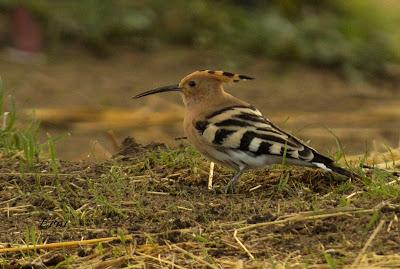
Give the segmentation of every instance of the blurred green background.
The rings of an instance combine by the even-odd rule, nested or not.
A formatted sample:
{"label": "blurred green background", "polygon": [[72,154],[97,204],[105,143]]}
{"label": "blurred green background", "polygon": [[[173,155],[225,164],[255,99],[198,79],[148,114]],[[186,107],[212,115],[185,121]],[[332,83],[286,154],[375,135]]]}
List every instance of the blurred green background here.
{"label": "blurred green background", "polygon": [[162,49],[164,44],[174,44],[202,49],[222,50],[231,55],[274,58],[287,62],[293,61],[336,69],[347,74],[354,72],[360,72],[367,75],[387,75],[387,64],[400,61],[400,5],[398,1],[356,0],[275,0],[268,1],[254,0],[222,0],[218,1],[184,0],[139,0],[135,1],[125,0],[59,0],[1,0],[0,5],[2,9],[12,9],[18,6],[23,6],[30,10],[39,21],[44,31],[47,49],[58,51],[72,43],[77,43],[88,48],[91,52],[99,56],[112,54],[114,44],[124,44],[140,50]]}
{"label": "blurred green background", "polygon": [[7,91],[15,97],[21,120],[25,119],[35,111],[36,116],[42,123],[44,140],[49,134],[64,137],[58,144],[58,152],[62,158],[79,159],[101,154],[109,157],[116,149],[114,144],[130,134],[142,142],[160,141],[175,145],[174,137],[182,136],[182,110],[179,97],[166,95],[133,102],[129,97],[144,89],[176,82],[190,72],[200,69],[219,69],[256,76],[256,81],[228,87],[233,94],[255,105],[272,120],[324,151],[334,150],[337,146],[335,135],[340,138],[348,153],[363,153],[380,143],[394,147],[399,146],[400,128],[400,0],[222,0],[218,1],[182,0],[79,0],[0,0],[0,69]]}

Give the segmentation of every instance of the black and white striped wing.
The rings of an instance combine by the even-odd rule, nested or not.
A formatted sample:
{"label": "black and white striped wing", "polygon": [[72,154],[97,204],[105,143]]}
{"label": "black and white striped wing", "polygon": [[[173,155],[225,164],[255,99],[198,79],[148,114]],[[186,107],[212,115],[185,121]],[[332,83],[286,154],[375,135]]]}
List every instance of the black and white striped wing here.
{"label": "black and white striped wing", "polygon": [[261,112],[254,108],[249,106],[230,106],[217,111],[207,116],[202,120],[194,122],[194,126],[200,135],[205,141],[218,150],[237,157],[242,155],[237,155],[238,152],[246,154],[242,161],[246,165],[253,166],[249,163],[246,163],[246,158],[256,158],[259,156],[267,156],[282,157],[285,155],[286,159],[296,161],[300,163],[308,163],[322,167],[324,163],[331,163],[334,161],[320,154],[313,149],[304,144],[298,139],[275,126],[261,114]]}

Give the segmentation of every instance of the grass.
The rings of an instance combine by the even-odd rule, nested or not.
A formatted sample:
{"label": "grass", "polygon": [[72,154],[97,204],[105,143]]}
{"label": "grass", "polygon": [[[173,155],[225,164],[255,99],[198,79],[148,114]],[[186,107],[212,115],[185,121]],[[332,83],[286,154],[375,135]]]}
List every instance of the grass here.
{"label": "grass", "polygon": [[46,144],[47,144],[46,147],[47,145],[49,156],[49,164],[52,172],[56,174],[59,173],[60,167],[60,163],[57,157],[55,146],[55,142],[56,140],[49,135],[48,136],[48,140]]}
{"label": "grass", "polygon": [[[373,266],[379,268],[400,266],[397,243],[400,238],[398,223],[400,182],[388,172],[377,169],[367,172],[358,180],[348,180],[317,170],[280,165],[266,170],[248,171],[240,181],[237,194],[225,195],[224,188],[232,175],[231,171],[217,166],[214,172],[213,190],[207,190],[208,164],[192,147],[136,147],[131,155],[106,161],[59,162],[54,148],[55,138],[51,137],[41,144],[35,139],[38,129],[33,132],[18,126],[14,116],[6,120],[6,127],[2,131],[0,167],[0,213],[5,221],[0,222],[0,230],[9,232],[0,234],[0,264],[5,269],[12,262],[18,267],[30,267],[34,262],[50,268],[75,268],[79,266],[89,266],[101,268],[136,267],[165,267],[186,268],[191,267],[232,268],[241,263],[245,268],[286,267],[320,267],[337,268],[353,264]],[[12,137],[22,137],[31,135],[31,148],[10,142]],[[65,223],[65,227],[40,227],[42,219]],[[17,115],[16,111],[2,106],[2,112],[9,110],[10,114]],[[3,253],[9,245],[17,248]],[[363,156],[362,163],[369,163],[367,156]],[[398,162],[394,153],[391,162]],[[344,158],[343,152],[338,152],[337,156]],[[30,171],[28,157],[32,157]]]}
{"label": "grass", "polygon": [[200,162],[200,153],[191,146],[187,147],[182,147],[175,149],[170,149],[162,151],[147,152],[146,163],[146,168],[151,169],[155,166],[164,166],[167,168],[189,168],[192,172],[196,172],[196,170]]}
{"label": "grass", "polygon": [[40,244],[39,239],[40,241],[39,234],[40,234],[38,230],[37,231],[37,227],[34,227],[30,226],[32,227],[27,227],[24,232],[24,241],[26,245],[34,245]]}
{"label": "grass", "polygon": [[376,181],[374,181],[367,186],[368,190],[368,195],[372,198],[376,198],[380,199],[385,198],[390,198],[399,197],[399,191],[400,191],[397,185],[395,184],[388,184],[387,180],[384,179],[388,177],[381,177],[379,178],[375,178]]}
{"label": "grass", "polygon": [[[25,218],[26,228],[22,239],[29,245],[37,245],[44,241],[53,242],[116,236],[115,242],[83,248],[84,257],[98,253],[89,261],[92,265],[121,263],[130,266],[140,263],[149,266],[158,258],[162,264],[174,263],[178,266],[199,266],[206,263],[228,267],[239,261],[248,267],[281,265],[288,266],[297,264],[302,267],[327,265],[331,269],[352,263],[365,241],[381,220],[390,221],[397,209],[395,202],[398,197],[388,196],[370,198],[367,185],[362,181],[348,182],[336,182],[326,176],[315,171],[280,166],[269,171],[249,172],[239,186],[239,194],[233,195],[218,194],[230,176],[223,170],[216,169],[214,191],[207,191],[206,176],[200,181],[193,181],[192,169],[209,166],[201,157],[191,169],[186,168],[181,155],[191,158],[193,153],[191,148],[168,149],[161,148],[135,157],[135,164],[114,161],[81,164],[62,162],[59,173],[49,178],[37,175],[41,173],[21,174],[27,184],[18,185],[24,195],[13,207],[25,204],[34,204],[32,211],[44,217],[57,211],[56,218],[71,220],[65,229],[38,230],[35,217],[28,210]],[[58,265],[78,266],[85,260],[72,249],[68,251],[55,249],[45,251],[63,257]],[[380,245],[389,236],[396,239],[399,235],[396,230],[376,235],[371,244],[375,244],[384,255],[391,255],[391,245]],[[237,237],[255,258],[251,259],[232,237],[234,229],[238,230]],[[348,204],[341,203],[343,197],[366,189],[365,193],[353,196]],[[247,183],[263,185],[258,189],[249,193]],[[36,255],[28,254],[23,257],[24,262],[36,259]],[[383,185],[389,181],[386,174],[379,174]],[[165,181],[165,170],[170,174],[180,174]],[[20,260],[19,255],[8,255],[6,259]],[[10,221],[18,221],[19,217],[11,212]],[[399,184],[390,184],[392,190],[400,190]],[[13,245],[19,239],[8,237]],[[31,190],[31,180],[38,190]],[[178,162],[172,161],[171,156],[177,156]],[[316,189],[317,182],[326,184]],[[263,261],[265,257],[273,257],[272,260]],[[389,206],[375,206],[382,202]],[[322,242],[325,250],[318,249]],[[336,248],[342,249],[338,257]],[[298,247],[291,242],[301,242]],[[49,200],[54,204],[49,209]],[[4,180],[5,186],[12,186]],[[270,186],[276,186],[271,193]],[[57,184],[52,178],[58,178]],[[3,235],[0,242],[6,240]],[[300,246],[307,245],[306,249]]]}
{"label": "grass", "polygon": [[330,269],[336,269],[337,267],[337,263],[333,257],[327,252],[323,252],[324,257]]}
{"label": "grass", "polygon": [[123,171],[121,167],[112,166],[108,172],[104,174],[102,174],[98,180],[90,180],[89,185],[89,192],[92,196],[97,206],[100,207],[99,213],[107,217],[117,216],[122,218],[126,217],[123,211],[120,210],[123,201],[127,198],[125,195],[128,191],[129,186]]}
{"label": "grass", "polygon": [[0,112],[3,124],[0,131],[0,151],[6,156],[11,157],[15,156],[22,157],[21,160],[24,164],[26,170],[30,171],[34,169],[35,162],[37,163],[41,150],[41,146],[38,141],[38,137],[39,123],[33,119],[28,127],[20,128],[16,126],[17,114],[15,104],[12,96],[6,97],[4,86],[2,81],[0,81]]}

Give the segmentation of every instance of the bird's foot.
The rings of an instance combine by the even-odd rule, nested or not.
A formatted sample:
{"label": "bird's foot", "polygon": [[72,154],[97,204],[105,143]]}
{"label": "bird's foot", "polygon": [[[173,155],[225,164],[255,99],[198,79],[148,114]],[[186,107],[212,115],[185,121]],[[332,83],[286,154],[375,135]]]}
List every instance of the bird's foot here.
{"label": "bird's foot", "polygon": [[231,193],[236,193],[236,186],[239,179],[242,174],[243,174],[244,170],[243,168],[239,170],[229,182],[226,187],[225,190],[225,192],[226,194]]}
{"label": "bird's foot", "polygon": [[225,189],[225,194],[232,194],[236,193],[236,186],[235,182],[230,181],[226,186]]}

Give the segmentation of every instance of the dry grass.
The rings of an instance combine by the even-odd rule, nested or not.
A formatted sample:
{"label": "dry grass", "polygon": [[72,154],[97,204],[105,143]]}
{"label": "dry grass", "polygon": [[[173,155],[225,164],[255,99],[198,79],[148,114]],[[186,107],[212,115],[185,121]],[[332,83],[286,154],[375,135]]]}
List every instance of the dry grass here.
{"label": "dry grass", "polygon": [[[5,248],[0,248],[0,254],[21,253],[28,253],[33,250],[40,255],[31,263],[37,265],[45,262],[51,254],[53,258],[58,257],[65,261],[65,257],[61,256],[66,249],[73,248],[85,249],[84,246],[104,244],[101,251],[96,249],[93,254],[83,257],[75,257],[70,264],[74,269],[89,265],[95,268],[121,268],[125,266],[153,266],[163,268],[187,268],[188,265],[196,267],[205,266],[209,268],[248,268],[270,267],[273,265],[277,268],[304,266],[306,265],[297,251],[287,254],[284,260],[264,261],[259,257],[255,258],[250,252],[238,236],[238,231],[242,232],[241,236],[245,237],[245,233],[249,226],[238,229],[233,228],[238,224],[227,225],[234,231],[232,238],[225,238],[224,243],[230,245],[238,251],[242,251],[248,255],[248,259],[228,257],[210,259],[205,253],[212,248],[204,247],[204,244],[194,242],[173,244],[166,241],[162,244],[148,244],[138,245],[134,243],[134,239],[144,235],[139,234],[125,235],[123,239],[119,236],[86,240],[72,241]],[[351,265],[343,265],[344,268],[394,268],[400,266],[400,255],[396,254],[384,255],[378,255],[373,251],[368,251],[377,235],[385,226],[385,221],[381,220],[375,228],[359,253],[341,253],[355,258]],[[322,210],[318,212],[303,212],[296,214],[291,214],[290,217],[267,223],[273,225],[279,225],[283,227],[292,220],[299,222],[304,222],[311,219],[315,220],[344,215],[352,219],[355,214],[375,212],[380,209],[361,210],[352,208],[348,208],[334,213],[330,210]],[[307,268],[324,268],[328,266],[323,264],[309,264]],[[226,223],[220,227],[214,226],[215,234],[221,234],[220,230],[227,228]],[[177,232],[186,233],[196,232],[195,230],[182,229]],[[266,222],[256,227],[266,226]],[[325,251],[332,253],[333,249]],[[113,253],[118,252],[117,258]],[[55,251],[60,248],[64,251]],[[237,247],[232,240],[235,239]],[[255,226],[250,226],[255,230]]]}
{"label": "dry grass", "polygon": [[[0,237],[0,264],[5,268],[25,267],[50,268],[63,266],[67,268],[282,268],[392,268],[400,266],[400,257],[397,253],[400,240],[399,204],[400,183],[396,182],[388,185],[394,179],[388,174],[372,171],[366,178],[375,178],[381,185],[371,184],[368,180],[351,182],[325,174],[315,170],[282,168],[245,174],[239,186],[239,193],[234,195],[222,195],[224,186],[230,177],[230,172],[215,166],[212,189],[208,188],[209,163],[200,158],[197,153],[188,148],[174,149],[151,149],[140,146],[132,149],[135,154],[120,156],[110,162],[63,162],[59,174],[46,172],[46,163],[39,164],[42,172],[32,173],[19,172],[13,161],[3,161],[0,167],[2,194],[0,213],[6,217],[0,228],[8,232]],[[70,221],[65,228],[54,227],[49,229],[39,228],[43,217]]]}

